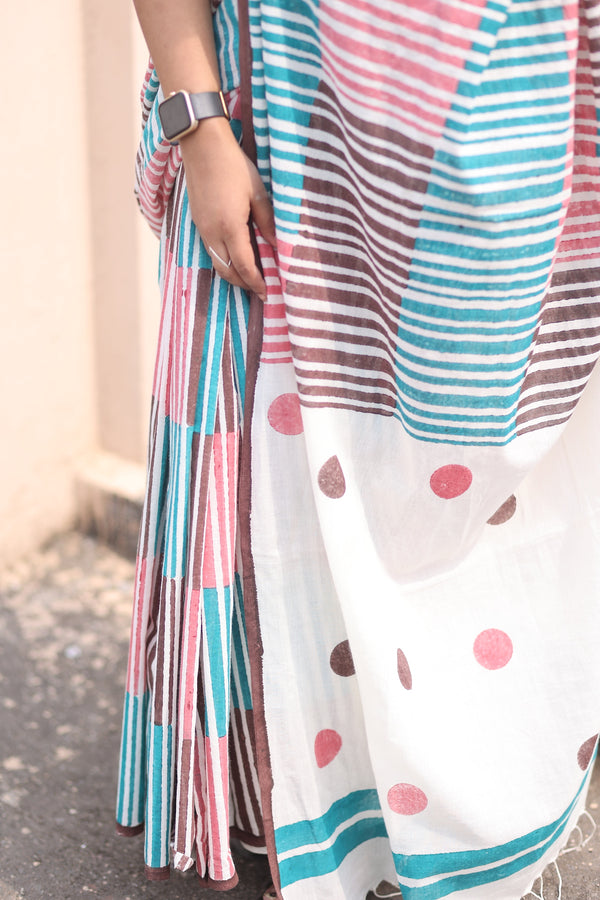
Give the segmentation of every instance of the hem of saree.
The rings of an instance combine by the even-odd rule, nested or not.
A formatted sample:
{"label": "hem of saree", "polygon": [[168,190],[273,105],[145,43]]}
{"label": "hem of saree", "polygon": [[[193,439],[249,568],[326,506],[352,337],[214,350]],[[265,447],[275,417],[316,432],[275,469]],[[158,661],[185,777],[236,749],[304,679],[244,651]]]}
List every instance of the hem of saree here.
{"label": "hem of saree", "polygon": [[142,833],[144,830],[145,825],[142,823],[138,825],[132,826],[126,826],[116,822],[115,829],[116,827],[116,833],[121,836],[130,837],[136,836]]}
{"label": "hem of saree", "polygon": [[148,881],[167,881],[170,877],[171,870],[169,866],[159,867],[151,867],[147,865],[145,867],[145,874]]}
{"label": "hem of saree", "polygon": [[236,887],[239,882],[239,878],[236,872],[230,879],[222,881],[214,880],[209,877],[203,877],[198,874],[198,879],[201,886],[216,891],[227,891]]}

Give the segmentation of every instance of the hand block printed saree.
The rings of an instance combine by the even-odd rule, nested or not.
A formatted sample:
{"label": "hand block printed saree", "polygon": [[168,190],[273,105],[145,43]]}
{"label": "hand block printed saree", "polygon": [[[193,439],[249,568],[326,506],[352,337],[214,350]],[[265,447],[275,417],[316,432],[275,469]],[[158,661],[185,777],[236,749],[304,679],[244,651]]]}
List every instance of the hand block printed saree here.
{"label": "hand block printed saree", "polygon": [[141,534],[123,732],[117,821],[123,834],[145,830],[146,865],[151,878],[194,867],[205,884],[222,890],[237,883],[229,832],[268,849],[275,884],[283,900],[361,900],[383,878],[399,884],[404,900],[518,900],[560,852],[583,809],[600,723],[600,380],[594,368],[600,349],[600,1],[587,0],[239,0],[215,3],[214,25],[222,76],[238,133],[251,105],[257,165],[274,201],[277,227],[277,258],[257,235],[268,292],[266,305],[218,279],[190,218],[179,152],[163,140],[156,112],[161,89],[150,67],[143,92],[145,127],[137,165],[140,206],[161,239],[160,274],[163,304],[152,413],[148,487]]}

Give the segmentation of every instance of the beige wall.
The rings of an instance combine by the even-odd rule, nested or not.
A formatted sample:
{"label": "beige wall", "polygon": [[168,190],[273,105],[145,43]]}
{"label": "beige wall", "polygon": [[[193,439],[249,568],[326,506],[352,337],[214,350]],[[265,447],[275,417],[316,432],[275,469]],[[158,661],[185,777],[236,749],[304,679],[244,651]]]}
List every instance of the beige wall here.
{"label": "beige wall", "polygon": [[146,56],[128,3],[118,0],[23,0],[18,4],[6,4],[0,17],[5,38],[0,59],[0,82],[3,86],[3,139],[0,145],[0,188],[5,207],[0,226],[0,422],[0,565],[23,554],[74,520],[74,479],[81,462],[102,449],[136,463],[143,463],[151,368],[158,304],[155,280],[156,243],[139,216],[132,194],[133,155],[138,131],[138,92]]}

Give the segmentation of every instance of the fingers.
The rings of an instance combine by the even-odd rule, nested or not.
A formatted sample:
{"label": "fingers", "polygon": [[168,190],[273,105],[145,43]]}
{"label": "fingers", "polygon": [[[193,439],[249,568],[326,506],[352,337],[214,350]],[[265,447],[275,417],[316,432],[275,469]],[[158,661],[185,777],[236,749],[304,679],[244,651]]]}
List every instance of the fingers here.
{"label": "fingers", "polygon": [[225,241],[216,238],[211,242],[204,238],[205,245],[210,256],[215,270],[221,277],[233,284],[255,293],[264,301],[266,297],[266,287],[260,271],[256,263],[248,225],[244,225],[236,231],[232,231]]}
{"label": "fingers", "polygon": [[266,286],[260,270],[257,265],[251,240],[249,227],[246,226],[233,234],[228,242],[228,248],[232,261],[232,265],[237,275],[241,279],[243,287],[258,294],[262,301],[266,300]]}
{"label": "fingers", "polygon": [[255,224],[260,231],[264,239],[274,248],[276,248],[276,238],[274,214],[273,207],[258,173],[256,171],[253,180],[254,193],[251,198],[250,205],[251,216]]}

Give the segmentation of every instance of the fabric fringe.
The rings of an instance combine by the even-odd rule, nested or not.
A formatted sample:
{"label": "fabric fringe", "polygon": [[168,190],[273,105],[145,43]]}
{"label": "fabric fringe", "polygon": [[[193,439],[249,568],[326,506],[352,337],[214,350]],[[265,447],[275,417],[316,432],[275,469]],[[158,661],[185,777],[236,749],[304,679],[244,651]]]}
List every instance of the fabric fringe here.
{"label": "fabric fringe", "polygon": [[[575,851],[580,852],[590,842],[597,830],[597,825],[591,814],[585,809],[574,827],[565,846],[560,850],[556,859],[547,865],[541,875],[537,877],[528,893],[523,896],[522,900],[527,900],[532,897],[536,900],[563,900],[563,881],[558,862],[561,857]],[[591,823],[591,830],[586,836],[582,827],[582,820]],[[547,891],[555,891],[551,894]]]}

